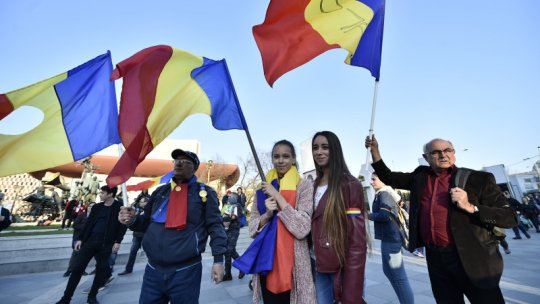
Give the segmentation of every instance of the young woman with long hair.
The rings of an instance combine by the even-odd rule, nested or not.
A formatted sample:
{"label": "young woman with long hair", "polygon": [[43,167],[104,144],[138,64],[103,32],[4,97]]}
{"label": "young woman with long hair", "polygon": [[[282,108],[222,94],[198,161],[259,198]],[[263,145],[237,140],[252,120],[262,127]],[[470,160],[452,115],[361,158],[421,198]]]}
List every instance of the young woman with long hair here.
{"label": "young woman with long hair", "polygon": [[338,137],[330,131],[322,131],[315,134],[312,140],[312,151],[317,177],[314,183],[314,213],[312,221],[312,234],[313,254],[315,269],[315,282],[318,304],[324,304],[338,302],[345,304],[362,303],[366,254],[367,249],[364,213],[363,187],[359,180],[350,174],[346,164]]}
{"label": "young woman with long hair", "polygon": [[[273,168],[266,176],[267,182],[263,182],[252,205],[251,216],[249,222],[250,236],[257,239],[252,243],[273,243],[261,245],[263,253],[256,255],[259,259],[270,250],[273,255],[273,263],[264,266],[254,263],[245,268],[237,266],[246,264],[243,257],[251,255],[252,246],[232,265],[248,273],[255,273],[253,277],[253,303],[281,303],[316,304],[315,290],[312,276],[308,242],[308,236],[311,229],[313,190],[312,183],[300,177],[296,165],[296,153],[293,145],[287,139],[276,142],[272,150],[272,158]],[[270,260],[263,257],[261,264]],[[258,271],[261,269],[269,269],[266,271]]]}

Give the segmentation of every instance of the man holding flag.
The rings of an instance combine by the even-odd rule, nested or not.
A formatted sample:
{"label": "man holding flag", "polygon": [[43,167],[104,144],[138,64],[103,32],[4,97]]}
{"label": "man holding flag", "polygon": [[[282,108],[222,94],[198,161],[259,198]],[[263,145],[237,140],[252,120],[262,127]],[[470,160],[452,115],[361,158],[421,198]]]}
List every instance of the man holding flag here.
{"label": "man holding flag", "polygon": [[123,208],[118,216],[119,221],[135,231],[146,231],[143,241],[143,247],[148,257],[148,263],[146,267],[140,297],[140,303],[198,303],[202,272],[201,253],[205,251],[208,235],[212,238],[210,244],[214,258],[214,262],[211,273],[211,280],[217,283],[222,282],[224,273],[223,256],[227,249],[227,239],[220,214],[216,192],[205,184],[197,182],[195,173],[200,163],[197,154],[176,148],[171,154],[174,164],[174,175],[170,183],[161,186],[154,191],[142,215],[136,216],[133,208]]}

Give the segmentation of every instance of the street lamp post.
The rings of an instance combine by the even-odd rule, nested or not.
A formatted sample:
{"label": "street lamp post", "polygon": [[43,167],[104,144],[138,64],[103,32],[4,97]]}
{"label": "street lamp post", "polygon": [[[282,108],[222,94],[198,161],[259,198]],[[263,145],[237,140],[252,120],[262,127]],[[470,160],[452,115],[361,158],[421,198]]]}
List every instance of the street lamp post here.
{"label": "street lamp post", "polygon": [[213,166],[213,162],[212,160],[208,160],[207,165],[207,184],[209,184],[210,180],[211,170]]}

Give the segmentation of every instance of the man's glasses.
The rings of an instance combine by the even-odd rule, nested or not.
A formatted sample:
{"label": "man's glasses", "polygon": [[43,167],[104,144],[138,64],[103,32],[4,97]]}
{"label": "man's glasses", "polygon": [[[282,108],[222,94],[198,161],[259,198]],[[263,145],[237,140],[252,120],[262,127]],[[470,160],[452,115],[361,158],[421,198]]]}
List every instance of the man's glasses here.
{"label": "man's glasses", "polygon": [[171,162],[174,164],[180,164],[185,165],[190,164],[194,165],[195,164],[191,161],[187,159],[175,159]]}
{"label": "man's glasses", "polygon": [[448,155],[453,153],[456,151],[452,148],[447,148],[443,150],[433,150],[427,153],[430,155],[433,156],[443,155]]}

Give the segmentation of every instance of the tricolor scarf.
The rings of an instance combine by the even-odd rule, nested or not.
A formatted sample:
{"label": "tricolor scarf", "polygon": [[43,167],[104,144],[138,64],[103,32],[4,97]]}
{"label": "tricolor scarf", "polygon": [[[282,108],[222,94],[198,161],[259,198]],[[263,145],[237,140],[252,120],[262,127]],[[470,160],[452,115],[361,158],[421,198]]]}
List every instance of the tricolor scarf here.
{"label": "tricolor scarf", "polygon": [[[232,265],[243,272],[252,274],[259,273],[267,276],[266,284],[266,288],[273,293],[281,293],[292,289],[292,276],[294,260],[294,238],[292,235],[274,213],[272,218],[269,223],[265,226],[242,256],[237,259]],[[292,166],[290,170],[285,174],[281,180],[278,179],[277,171],[273,168],[266,176],[266,180],[271,182],[274,186],[294,209],[296,206],[296,190],[301,178],[295,166]],[[261,215],[266,212],[265,200],[266,196],[260,187],[256,192],[257,198],[257,206],[258,210]]]}
{"label": "tricolor scarf", "polygon": [[170,183],[171,189],[169,197],[165,199],[163,203],[153,215],[152,217],[155,222],[161,223],[165,223],[165,229],[172,229],[181,230],[185,228],[187,223],[187,210],[188,204],[187,200],[189,187],[193,187],[197,180],[194,175],[187,183],[177,184],[171,179]]}

